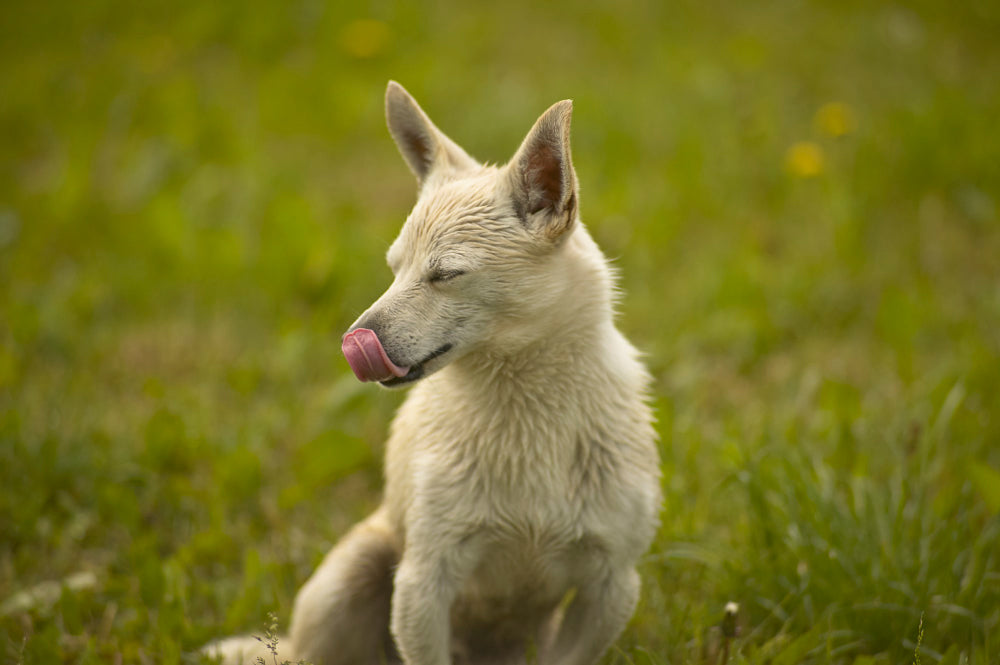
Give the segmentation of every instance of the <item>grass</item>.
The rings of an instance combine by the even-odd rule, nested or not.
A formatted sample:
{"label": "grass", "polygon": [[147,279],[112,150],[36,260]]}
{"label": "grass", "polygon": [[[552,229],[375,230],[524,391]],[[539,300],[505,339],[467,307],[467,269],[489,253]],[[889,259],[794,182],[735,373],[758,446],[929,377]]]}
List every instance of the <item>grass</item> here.
{"label": "grass", "polygon": [[[272,610],[286,623],[294,593],[338,536],[379,501],[381,444],[399,396],[357,384],[339,354],[338,335],[389,281],[381,256],[414,199],[414,185],[382,126],[381,95],[389,77],[405,83],[440,126],[482,160],[503,161],[551,101],[575,98],[574,157],[581,181],[583,218],[623,273],[622,327],[645,352],[654,378],[666,497],[659,537],[643,563],[644,595],[634,621],[604,663],[715,665],[725,650],[734,664],[996,663],[1000,658],[1000,143],[994,125],[1000,114],[1000,15],[995,4],[733,2],[539,5],[518,0],[479,10],[432,2],[412,7],[178,2],[141,8],[111,0],[98,3],[7,3],[0,11],[0,578],[0,658],[14,663],[195,662],[194,650],[214,637],[262,630]],[[724,606],[739,602],[736,637],[722,635]]]}

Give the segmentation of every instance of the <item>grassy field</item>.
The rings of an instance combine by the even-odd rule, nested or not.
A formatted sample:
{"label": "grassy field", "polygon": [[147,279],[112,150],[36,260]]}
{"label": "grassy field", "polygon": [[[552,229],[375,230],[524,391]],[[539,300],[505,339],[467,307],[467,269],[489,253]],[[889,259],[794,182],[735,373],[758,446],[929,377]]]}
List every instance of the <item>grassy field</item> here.
{"label": "grassy field", "polygon": [[[401,396],[357,383],[339,353],[339,334],[390,281],[381,257],[414,200],[414,183],[383,126],[382,93],[389,77],[406,84],[440,126],[480,159],[503,163],[541,111],[562,97],[575,99],[574,147],[584,221],[623,273],[622,329],[646,352],[653,373],[666,495],[659,537],[643,563],[644,597],[628,630],[603,662],[642,665],[739,663],[880,665],[894,663],[1000,663],[1000,6],[996,3],[775,2],[495,3],[487,10],[445,5],[190,2],[4,2],[0,19],[0,661],[15,663],[196,663],[195,649],[214,637],[264,629],[271,610],[285,626],[295,591],[338,537],[379,501],[383,436]],[[728,601],[740,603],[736,638],[725,638],[720,625]]]}

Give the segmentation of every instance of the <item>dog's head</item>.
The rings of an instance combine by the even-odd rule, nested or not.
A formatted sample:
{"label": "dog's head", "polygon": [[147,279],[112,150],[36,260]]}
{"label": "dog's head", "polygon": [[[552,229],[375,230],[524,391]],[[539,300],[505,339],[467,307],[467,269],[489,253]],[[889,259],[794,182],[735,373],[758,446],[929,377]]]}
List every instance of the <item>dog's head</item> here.
{"label": "dog's head", "polygon": [[457,358],[483,346],[531,343],[531,331],[572,293],[573,283],[559,259],[577,226],[577,182],[571,161],[569,136],[572,102],[556,102],[537,121],[510,162],[501,168],[480,164],[438,129],[400,84],[389,82],[385,102],[388,127],[400,151],[418,181],[420,197],[386,256],[395,278],[388,290],[353,324],[343,338],[343,352],[358,378],[391,387],[405,385],[435,372]]}

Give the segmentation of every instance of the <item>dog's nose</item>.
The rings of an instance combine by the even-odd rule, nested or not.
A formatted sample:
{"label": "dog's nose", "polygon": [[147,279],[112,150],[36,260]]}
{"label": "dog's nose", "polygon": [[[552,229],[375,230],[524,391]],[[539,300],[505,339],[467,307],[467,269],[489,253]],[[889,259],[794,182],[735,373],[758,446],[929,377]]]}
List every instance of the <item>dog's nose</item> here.
{"label": "dog's nose", "polygon": [[377,337],[384,337],[383,315],[378,311],[373,311],[370,309],[362,313],[350,326],[342,336],[342,342],[349,335],[361,329],[368,329],[375,333]]}

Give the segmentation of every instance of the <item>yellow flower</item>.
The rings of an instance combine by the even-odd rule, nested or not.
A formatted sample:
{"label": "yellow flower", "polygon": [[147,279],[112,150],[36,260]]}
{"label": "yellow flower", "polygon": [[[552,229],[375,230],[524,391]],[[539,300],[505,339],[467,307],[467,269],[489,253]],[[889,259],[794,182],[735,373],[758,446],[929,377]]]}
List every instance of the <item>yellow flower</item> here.
{"label": "yellow flower", "polygon": [[785,166],[789,173],[800,178],[807,178],[819,175],[824,170],[824,154],[822,149],[817,143],[810,141],[799,141],[790,146],[785,155]]}
{"label": "yellow flower", "polygon": [[346,53],[356,58],[371,58],[383,51],[389,42],[391,35],[390,27],[384,22],[372,19],[357,19],[344,26],[339,35],[339,44]]}
{"label": "yellow flower", "polygon": [[831,136],[838,137],[852,132],[856,126],[853,110],[847,104],[839,102],[830,102],[819,108],[814,117],[814,123],[818,130]]}

